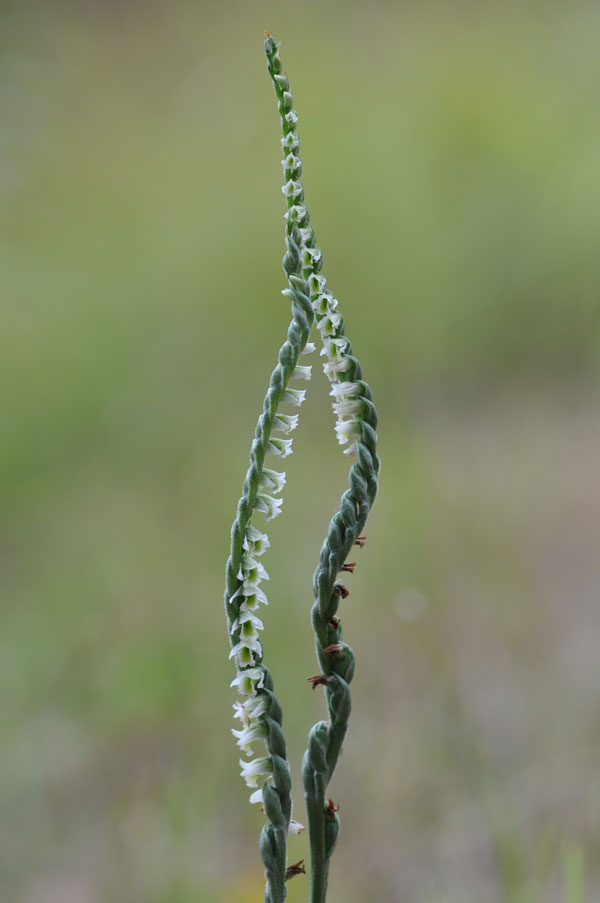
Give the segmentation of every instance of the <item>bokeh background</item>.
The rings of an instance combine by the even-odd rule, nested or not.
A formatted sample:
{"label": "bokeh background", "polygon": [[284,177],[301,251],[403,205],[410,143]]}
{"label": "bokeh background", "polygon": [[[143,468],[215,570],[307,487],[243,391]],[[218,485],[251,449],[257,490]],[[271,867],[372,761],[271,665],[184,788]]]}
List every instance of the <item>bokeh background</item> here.
{"label": "bokeh background", "polygon": [[[380,411],[381,489],[342,614],[358,662],[350,734],[331,792],[341,807],[342,837],[332,865],[330,903],[579,903],[600,900],[600,629],[599,338],[600,127],[597,112],[599,6],[593,3],[545,3],[89,2],[3,3],[0,44],[2,348],[0,720],[0,882],[6,903],[252,903],[262,898],[262,871],[256,847],[263,816],[248,804],[230,731],[233,695],[222,596],[228,537],[259,406],[289,317],[280,262],[283,251],[279,125],[262,49],[264,28],[280,37],[300,116],[305,187],[329,277]],[[309,617],[311,577],[324,531],[346,481],[346,460],[335,443],[325,384],[318,361],[290,458],[283,516],[272,524],[265,648],[284,707],[298,818],[304,820],[298,768],[309,726],[323,714],[322,698],[304,680],[315,671]],[[306,881],[291,882],[289,903],[308,899]],[[291,839],[291,859],[308,855],[305,835]]]}

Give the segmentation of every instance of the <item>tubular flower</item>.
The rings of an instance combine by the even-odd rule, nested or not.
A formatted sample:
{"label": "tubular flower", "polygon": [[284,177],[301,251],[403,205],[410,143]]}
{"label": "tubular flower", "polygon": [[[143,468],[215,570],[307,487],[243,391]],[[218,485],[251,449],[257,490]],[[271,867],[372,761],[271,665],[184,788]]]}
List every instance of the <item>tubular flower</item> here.
{"label": "tubular flower", "polygon": [[257,786],[258,777],[269,775],[272,773],[272,763],[270,757],[260,757],[248,762],[243,760],[238,761],[241,767],[241,776],[246,782],[247,786],[254,788]]}

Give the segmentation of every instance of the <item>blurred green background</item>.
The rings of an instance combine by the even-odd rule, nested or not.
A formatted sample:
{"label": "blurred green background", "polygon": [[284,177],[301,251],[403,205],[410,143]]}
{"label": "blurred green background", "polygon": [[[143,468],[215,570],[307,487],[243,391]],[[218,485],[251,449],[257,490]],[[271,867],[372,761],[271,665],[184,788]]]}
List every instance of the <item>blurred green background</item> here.
{"label": "blurred green background", "polygon": [[[222,596],[228,538],[256,416],[289,316],[280,262],[283,250],[279,125],[262,49],[264,28],[279,37],[297,101],[307,197],[329,276],[380,412],[381,489],[342,615],[358,660],[350,735],[330,792],[341,807],[342,837],[332,865],[330,903],[556,903],[600,900],[600,655],[599,313],[600,129],[597,112],[599,6],[592,3],[332,3],[81,2],[3,3],[0,41],[2,350],[1,363],[0,898],[8,903],[253,903],[263,897],[257,843],[262,817],[248,802],[230,729],[233,695]],[[335,442],[324,379],[318,362],[294,441],[283,516],[272,524],[265,648],[282,703],[295,783],[296,816],[304,822],[299,766],[308,727],[323,714],[322,697],[304,682],[316,670],[309,621],[311,576],[326,526],[346,481],[346,462]],[[307,882],[299,877],[290,884],[289,903],[307,900]],[[308,854],[305,834],[289,842],[292,860]]]}

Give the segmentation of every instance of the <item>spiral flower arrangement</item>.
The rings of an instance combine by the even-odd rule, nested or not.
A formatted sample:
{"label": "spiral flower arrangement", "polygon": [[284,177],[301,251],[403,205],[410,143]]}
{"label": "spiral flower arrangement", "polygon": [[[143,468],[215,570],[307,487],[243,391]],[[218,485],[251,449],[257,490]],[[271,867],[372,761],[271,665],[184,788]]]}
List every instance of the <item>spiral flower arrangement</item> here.
{"label": "spiral flower arrangement", "polygon": [[[260,634],[264,627],[257,611],[269,602],[262,585],[269,577],[260,559],[269,546],[268,536],[250,522],[257,511],[269,522],[280,513],[286,474],[265,466],[266,455],[284,458],[292,452],[292,439],[288,437],[298,424],[298,414],[279,411],[280,405],[301,406],[307,392],[294,384],[311,378],[311,367],[298,364],[300,354],[315,351],[308,339],[314,323],[319,333],[336,421],[335,435],[353,461],[348,486],[330,523],[313,579],[314,601],[311,617],[321,674],[308,678],[313,687],[324,686],[329,720],[318,722],[310,731],[302,768],[310,843],[311,903],[325,903],[329,864],[339,831],[338,808],[326,794],[346,733],[351,704],[349,685],[354,673],[354,653],[343,640],[338,605],[350,593],[337,575],[354,570],[355,564],[345,560],[354,544],[364,545],[361,533],[376,495],[379,466],[376,444],[377,417],[370,390],[347,337],[338,302],[321,271],[323,259],[305,202],[296,115],[288,77],[283,72],[278,43],[268,34],[265,43],[267,66],[275,90],[282,129],[284,184],[281,189],[286,199],[284,271],[289,285],[282,292],[290,299],[292,317],[271,378],[250,450],[250,462],[231,532],[231,548],[226,571],[225,607],[236,674],[232,684],[240,695],[233,712],[241,727],[232,731],[245,758],[240,760],[241,774],[252,793],[249,801],[263,805],[267,821],[261,832],[260,850],[266,873],[265,903],[284,903],[289,878],[305,872],[303,860],[287,865],[287,836],[304,828],[292,818],[291,781],[282,724],[282,711],[274,691],[273,677],[264,662]],[[254,743],[264,744],[260,755],[255,756]]]}

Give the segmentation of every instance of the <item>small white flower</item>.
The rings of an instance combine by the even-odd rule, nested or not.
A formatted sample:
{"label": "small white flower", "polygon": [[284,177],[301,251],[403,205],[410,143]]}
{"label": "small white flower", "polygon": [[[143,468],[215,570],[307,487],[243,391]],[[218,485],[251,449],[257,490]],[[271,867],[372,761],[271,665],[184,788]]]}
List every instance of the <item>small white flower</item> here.
{"label": "small white flower", "polygon": [[327,284],[326,279],[322,274],[311,274],[309,278],[309,287],[311,294],[315,295],[320,294],[325,292]]}
{"label": "small white flower", "polygon": [[283,503],[283,499],[277,499],[265,493],[258,493],[255,506],[256,509],[264,514],[266,520],[269,521],[273,519],[281,512],[281,508]]}
{"label": "small white flower", "polygon": [[307,366],[297,365],[292,374],[290,378],[293,379],[302,379],[308,381],[310,380],[311,376],[312,365]]}
{"label": "small white flower", "polygon": [[302,824],[298,822],[293,819],[290,819],[288,830],[288,834],[291,835],[300,834],[306,828]]}
{"label": "small white flower", "polygon": [[298,117],[295,111],[291,110],[290,112],[286,113],[284,118],[289,125],[294,126],[298,123]]}
{"label": "small white flower", "polygon": [[323,371],[331,382],[337,378],[338,373],[344,372],[348,369],[349,363],[345,357],[339,360],[328,360],[323,366]]}
{"label": "small white flower", "polygon": [[234,657],[239,668],[243,668],[247,666],[252,666],[256,663],[252,653],[256,653],[259,657],[262,653],[262,646],[258,635],[254,636],[242,637],[238,643],[231,649],[229,657],[230,659]]}
{"label": "small white flower", "polygon": [[352,381],[341,381],[343,382],[334,383],[329,394],[338,402],[344,401],[359,396],[361,392],[360,386],[356,383]]}
{"label": "small white flower", "polygon": [[289,132],[286,136],[281,139],[281,143],[284,150],[298,150],[300,142],[297,133],[293,132]]}
{"label": "small white flower", "polygon": [[268,536],[261,532],[251,525],[247,526],[242,548],[253,555],[261,556],[270,546]]}
{"label": "small white flower", "polygon": [[267,468],[263,468],[263,473],[260,482],[261,487],[269,491],[277,492],[281,492],[286,482],[286,476],[284,472],[280,472]]}
{"label": "small white flower", "polygon": [[266,726],[259,721],[239,731],[232,729],[232,733],[237,739],[237,744],[244,753],[249,756],[253,755],[253,751],[249,744],[259,739],[265,739],[268,735],[268,730]]}
{"label": "small white flower", "polygon": [[284,392],[281,399],[282,403],[290,403],[296,406],[300,406],[303,402],[305,398],[306,390],[302,390],[291,388],[287,388]]}
{"label": "small white flower", "polygon": [[284,170],[288,170],[292,172],[299,173],[302,168],[302,164],[301,160],[298,156],[293,153],[289,153],[282,161],[282,166]]}
{"label": "small white flower", "polygon": [[257,689],[262,688],[264,683],[264,671],[260,668],[249,668],[237,674],[235,679],[230,684],[231,687],[237,687],[240,695],[247,696],[256,696]]}
{"label": "small white flower", "polygon": [[245,593],[245,598],[243,604],[248,611],[256,611],[261,603],[268,606],[268,601],[265,593],[257,586],[252,587],[248,586]]}
{"label": "small white flower", "polygon": [[263,580],[269,580],[269,576],[262,564],[258,562],[247,553],[243,553],[240,566],[238,573],[238,579],[243,580],[245,585],[257,586]]}
{"label": "small white flower", "polygon": [[339,359],[347,351],[348,345],[348,338],[341,336],[343,337],[323,337],[323,347],[320,353],[321,356],[326,356],[332,359]]}
{"label": "small white flower", "polygon": [[297,223],[301,227],[308,219],[308,208],[303,204],[296,204],[289,208],[284,215],[285,218]]}
{"label": "small white flower", "polygon": [[267,699],[263,693],[253,697],[247,697],[241,702],[236,701],[233,705],[234,713],[234,717],[240,720],[244,724],[249,725],[267,710]]}
{"label": "small white flower", "polygon": [[334,412],[338,418],[351,417],[355,417],[359,415],[361,411],[362,405],[361,401],[357,399],[350,399],[340,402],[334,402],[332,405]]}
{"label": "small white flower", "polygon": [[292,179],[291,179],[282,186],[282,191],[286,197],[296,198],[301,196],[303,192],[303,187],[301,183]]}
{"label": "small white flower", "polygon": [[247,609],[244,605],[241,606],[238,618],[236,618],[231,627],[232,632],[237,630],[244,625],[251,623],[256,631],[264,629],[264,624],[252,611]]}
{"label": "small white flower", "polygon": [[304,266],[306,267],[313,266],[318,263],[322,258],[322,252],[318,247],[312,248],[304,248]]}
{"label": "small white flower", "polygon": [[239,762],[241,769],[241,775],[248,786],[253,788],[257,786],[257,780],[259,776],[272,774],[272,763],[270,758],[266,757],[262,757],[248,762],[241,760]]}
{"label": "small white flower", "polygon": [[305,347],[301,353],[304,354],[309,354],[313,352],[314,352],[316,347],[314,343],[310,342],[308,342]]}
{"label": "small white flower", "polygon": [[299,229],[301,239],[304,244],[307,244],[313,237],[314,233],[314,229],[310,226]]}
{"label": "small white flower", "polygon": [[320,293],[313,303],[313,307],[316,314],[326,314],[334,310],[338,307],[338,302],[334,295],[328,291]]}
{"label": "small white flower", "polygon": [[[280,414],[278,413],[275,417],[273,425],[273,429],[289,434],[291,432],[297,427],[299,415],[295,414],[294,415]],[[313,349],[314,351],[314,344]]]}
{"label": "small white flower", "polygon": [[340,444],[345,444],[349,441],[353,441],[361,438],[360,422],[355,420],[351,420],[347,421],[338,421],[336,424],[335,429],[339,445]]}
{"label": "small white flower", "polygon": [[341,315],[335,312],[331,312],[322,317],[317,324],[318,329],[323,337],[330,336],[334,336],[341,323]]}

